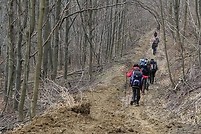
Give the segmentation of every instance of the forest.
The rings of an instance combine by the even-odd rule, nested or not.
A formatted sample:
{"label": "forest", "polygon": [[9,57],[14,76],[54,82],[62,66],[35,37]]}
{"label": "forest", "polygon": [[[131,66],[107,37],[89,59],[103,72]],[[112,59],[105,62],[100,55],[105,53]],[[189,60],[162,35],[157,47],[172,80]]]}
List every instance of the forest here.
{"label": "forest", "polygon": [[[164,66],[159,66],[160,74],[159,79],[165,77],[166,81],[165,86],[159,81],[159,87],[167,90],[165,96],[172,99],[168,106],[171,110],[176,109],[180,104],[182,108],[176,111],[180,114],[185,114],[178,111],[193,106],[195,108],[192,119],[197,125],[201,125],[201,101],[200,86],[201,74],[200,70],[201,66],[201,0],[0,0],[0,9],[0,67],[0,132],[4,132],[27,122],[31,121],[37,116],[41,115],[47,110],[61,103],[67,103],[71,106],[82,102],[85,97],[84,92],[100,80],[99,76],[107,71],[112,67],[127,62],[129,58],[124,58],[132,55],[133,59],[130,61],[133,65],[133,60],[137,60],[135,55],[142,53],[138,58],[153,55],[147,53],[151,47],[149,41],[153,34],[153,31],[158,31],[160,36],[161,54],[156,55],[156,60],[164,62]],[[192,97],[187,99],[185,96]]]}

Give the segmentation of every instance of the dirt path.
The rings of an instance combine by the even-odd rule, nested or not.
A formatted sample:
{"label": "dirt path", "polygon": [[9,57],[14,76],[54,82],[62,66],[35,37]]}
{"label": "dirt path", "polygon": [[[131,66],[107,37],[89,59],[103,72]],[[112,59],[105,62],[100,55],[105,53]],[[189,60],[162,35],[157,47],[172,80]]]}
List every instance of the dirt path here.
{"label": "dirt path", "polygon": [[[97,133],[106,133],[104,132],[113,133],[131,133],[154,134],[159,134],[166,133],[167,129],[164,128],[165,125],[156,119],[149,117],[145,110],[150,107],[149,104],[150,99],[152,99],[152,95],[154,91],[149,91],[146,95],[142,96],[141,101],[139,107],[131,106],[129,105],[131,94],[130,87],[127,91],[126,97],[123,90],[121,90],[125,88],[122,86],[125,82],[125,73],[128,68],[124,65],[120,65],[113,68],[112,67],[112,71],[106,72],[106,76],[104,76],[105,80],[102,80],[102,85],[101,83],[94,92],[88,93],[86,98],[90,98],[92,104],[91,113],[92,118],[97,120],[96,126],[101,126],[101,128],[98,132],[96,128],[91,129]],[[135,49],[139,49],[138,53],[132,56],[136,56],[130,59],[136,59],[133,62],[135,62],[142,57],[153,58],[149,55],[152,55],[152,51],[150,47],[146,45],[149,41],[149,38],[144,38],[148,40],[141,41],[141,47]],[[159,54],[154,58],[157,60],[162,57],[164,61],[163,52],[160,54],[162,48],[159,48]],[[150,89],[157,89],[158,85],[157,84],[150,87]],[[165,63],[166,62],[163,61],[159,65],[162,69]],[[147,51],[143,56],[142,51],[143,50]],[[164,72],[165,69],[160,71]],[[155,103],[150,103],[151,105]],[[157,82],[160,83],[160,81]]]}
{"label": "dirt path", "polygon": [[[83,95],[83,101],[88,101],[91,105],[90,114],[86,115],[78,114],[64,107],[59,108],[55,111],[46,114],[41,117],[36,118],[31,124],[24,127],[13,133],[18,134],[18,133],[23,134],[33,133],[50,134],[56,134],[60,133],[67,134],[107,134],[111,133],[116,134],[116,133],[147,134],[167,134],[167,129],[162,121],[160,121],[160,117],[155,114],[158,113],[153,111],[162,109],[162,100],[152,99],[157,95],[157,91],[161,85],[158,84],[162,82],[159,78],[155,85],[151,85],[150,90],[146,95],[142,96],[139,107],[131,106],[129,104],[129,100],[131,97],[131,93],[130,89],[131,88],[127,89],[127,94],[125,95],[124,89],[125,79],[125,73],[128,69],[124,62],[123,64],[118,64],[113,67],[105,72],[101,77],[98,84],[94,86],[88,91]],[[135,49],[137,53],[132,55],[134,57],[130,57],[130,60],[134,63],[133,59],[138,60],[143,57],[152,58],[152,54],[150,46],[148,46],[151,33],[146,35],[145,40],[140,41],[141,46]],[[158,76],[165,72],[165,62],[164,56],[162,52],[162,48],[159,48],[159,52],[155,59],[160,60],[159,65],[161,67]],[[141,54],[143,49],[147,53]]]}
{"label": "dirt path", "polygon": [[[89,98],[94,98],[93,102],[95,102],[94,107],[92,102],[92,114],[98,121],[103,120],[102,123],[108,122],[108,118],[110,123],[118,124],[115,129],[115,127],[110,128],[109,126],[104,126],[110,130],[117,130],[128,133],[131,132],[131,133],[154,134],[159,134],[166,133],[168,129],[164,128],[165,124],[162,123],[156,119],[149,117],[145,110],[149,108],[149,104],[150,104],[152,108],[152,105],[156,103],[149,103],[151,101],[148,99],[153,99],[152,97],[155,91],[149,91],[146,95],[142,96],[141,100],[140,105],[139,107],[130,106],[129,104],[131,96],[131,91],[128,91],[126,97],[123,91],[122,93],[122,85],[124,85],[125,81],[124,73],[127,68],[126,67],[121,65],[122,66],[117,66],[113,70],[113,75],[109,73],[105,73],[108,74],[107,79],[104,85],[108,84],[108,87],[104,88],[103,87],[103,91],[99,90],[97,90],[98,94],[93,94],[93,97],[89,97]],[[142,46],[136,49],[139,49],[138,53],[131,59],[133,59],[137,60],[143,57],[152,58],[157,59],[155,60],[160,60],[159,65],[161,68],[159,76],[161,73],[165,73],[166,68],[165,67],[165,61],[164,54],[162,50],[164,48],[160,47],[159,48],[158,53],[156,56],[152,57],[152,48],[146,45],[149,44],[149,34],[148,37],[145,37],[146,40],[140,42]],[[160,87],[156,84],[151,86],[150,89],[154,89],[156,90]],[[144,54],[142,54],[142,50],[144,50],[147,52]],[[110,76],[112,76],[111,80],[109,80]],[[158,83],[162,82],[158,80]],[[111,116],[105,116],[109,114]],[[133,63],[135,62],[137,61],[133,61]],[[122,70],[122,72],[120,71],[118,70]],[[95,111],[94,115],[93,111]],[[107,82],[110,81],[109,83]],[[96,98],[101,98],[99,99]]]}

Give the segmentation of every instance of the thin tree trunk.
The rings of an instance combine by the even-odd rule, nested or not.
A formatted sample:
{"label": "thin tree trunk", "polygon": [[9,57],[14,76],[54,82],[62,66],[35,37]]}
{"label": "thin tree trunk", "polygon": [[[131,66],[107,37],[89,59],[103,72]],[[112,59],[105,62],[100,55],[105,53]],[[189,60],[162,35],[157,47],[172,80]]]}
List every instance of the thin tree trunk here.
{"label": "thin tree trunk", "polygon": [[174,80],[173,82],[172,75],[170,70],[169,57],[168,59],[167,47],[166,38],[165,27],[165,23],[163,9],[164,11],[163,6],[162,0],[160,0],[160,6],[161,18],[162,24],[163,34],[163,38],[165,50],[166,59],[168,68],[169,78],[171,83],[173,87],[175,87]]}
{"label": "thin tree trunk", "polygon": [[58,58],[58,70],[62,70],[63,60],[63,51],[64,53],[63,48],[65,48],[61,45],[59,45],[59,49]]}
{"label": "thin tree trunk", "polygon": [[[21,86],[21,81],[22,65],[22,55],[21,51],[22,43],[22,39],[24,31],[24,27],[25,28],[27,24],[28,12],[28,1],[25,1],[23,5],[24,5],[25,9],[24,19],[22,25],[21,24],[21,19],[18,20],[20,21],[18,23],[19,27],[19,38],[17,48],[17,61],[16,72],[15,89],[14,107],[15,110],[18,110],[19,99],[20,97],[19,93]],[[19,12],[18,10],[19,19],[21,14],[22,13],[22,9],[20,9],[24,6],[22,6],[20,0],[18,4]]]}
{"label": "thin tree trunk", "polygon": [[119,1],[120,0],[116,0],[116,4],[115,2],[116,5],[114,11],[114,19],[112,29],[111,42],[110,56],[110,59],[113,59],[113,50],[115,46],[115,38],[116,34],[117,20],[117,14],[118,10],[117,5]]}
{"label": "thin tree trunk", "polygon": [[[93,55],[92,50],[93,52],[92,38],[92,21],[93,23],[92,16],[92,12],[93,14],[92,10],[89,10],[89,23],[88,21],[89,27],[89,40],[90,48],[89,52],[90,50],[89,55],[89,79],[91,82],[92,78],[92,64],[93,60],[92,62]],[[92,8],[93,4],[92,6],[92,0],[89,0],[89,8]]]}
{"label": "thin tree trunk", "polygon": [[37,60],[36,69],[34,80],[34,84],[33,95],[31,106],[31,117],[34,117],[36,114],[36,108],[38,96],[38,91],[40,79],[39,76],[40,78],[41,67],[43,51],[43,47],[42,44],[43,44],[42,37],[42,30],[44,14],[45,6],[45,1],[47,0],[40,0],[39,12],[38,25],[37,30],[38,36],[37,40],[38,54]]}
{"label": "thin tree trunk", "polygon": [[185,0],[185,7],[184,11],[185,9],[184,14],[184,20],[183,33],[182,44],[186,43],[185,42],[186,31],[187,25],[188,9],[188,0]]}
{"label": "thin tree trunk", "polygon": [[[113,23],[112,25],[113,21],[112,23],[113,17],[113,7],[110,7],[110,13],[109,17],[110,15],[109,20],[109,27],[108,31],[109,29],[108,38],[108,57],[109,63],[112,59],[113,50],[112,52],[113,47],[112,39],[113,35],[112,30]],[[113,4],[113,0],[112,0],[112,4]]]}
{"label": "thin tree trunk", "polygon": [[[106,33],[107,32],[106,45],[105,61],[108,62],[109,60],[109,56],[111,41],[111,35],[110,30],[111,32],[110,28],[111,30],[110,26],[111,26],[110,20],[111,22],[110,18],[111,20],[110,14],[111,16],[111,12],[108,12],[112,10],[109,10],[109,7],[107,8],[106,9],[106,21],[107,19],[106,27],[106,31],[107,29]],[[105,3],[108,5],[111,3],[108,1]],[[110,8],[112,8],[111,6]]]}
{"label": "thin tree trunk", "polygon": [[[81,63],[82,70],[84,68],[85,68],[86,61],[87,49],[87,37],[85,25],[87,24],[85,24],[87,19],[87,14],[85,13],[80,13],[81,23],[83,30],[84,33],[84,37],[82,49],[82,53],[81,58],[82,56],[81,60],[82,58]],[[79,8],[80,11],[82,9],[80,4],[78,0],[76,0],[77,4]],[[87,0],[84,1],[87,3]],[[86,7],[87,9],[87,5],[86,3]]]}
{"label": "thin tree trunk", "polygon": [[[66,21],[65,27],[66,25],[65,30],[66,30],[65,33],[65,51],[64,54],[65,52],[64,61],[64,79],[67,79],[68,67],[68,54],[69,40],[69,29],[70,31],[69,22],[69,18],[67,18]],[[67,9],[66,14],[67,17],[69,13],[69,9]],[[69,3],[68,2],[70,1],[67,0],[68,7],[69,7]]]}
{"label": "thin tree trunk", "polygon": [[[119,32],[118,39],[118,52],[121,57],[123,56],[123,50],[127,48],[125,47],[124,49],[124,46],[126,46],[125,35],[125,26],[126,20],[125,16],[126,12],[126,3],[123,7],[123,9],[120,15],[118,16],[120,16],[119,20],[120,18],[119,30],[118,34]],[[126,0],[122,1],[125,2],[126,2]]]}
{"label": "thin tree trunk", "polygon": [[30,20],[29,29],[26,33],[26,43],[27,41],[26,46],[25,54],[24,69],[25,70],[24,73],[22,86],[20,100],[18,109],[19,113],[18,118],[19,121],[23,121],[24,116],[23,107],[24,109],[24,104],[26,96],[27,86],[29,76],[30,62],[29,60],[31,48],[31,36],[35,28],[35,6],[36,0],[32,0],[28,3],[30,4],[30,8],[28,12],[29,12],[30,15],[29,16]]}
{"label": "thin tree trunk", "polygon": [[13,6],[14,2],[15,1],[11,0],[9,2],[9,21],[8,26],[9,24],[8,29],[9,30],[8,33],[9,42],[8,45],[8,81],[6,93],[5,100],[5,109],[6,109],[9,99],[10,96],[11,98],[11,92],[13,91],[11,91],[13,87],[13,81],[14,65],[14,26],[13,22],[14,18],[13,20],[14,11]]}
{"label": "thin tree trunk", "polygon": [[[58,62],[58,58],[59,44],[59,29],[58,26],[55,30],[55,40],[53,54],[53,67],[52,78],[54,81],[57,75]],[[56,23],[59,21],[60,17],[61,0],[58,0],[56,4]]]}
{"label": "thin tree trunk", "polygon": [[[169,20],[170,24],[174,26],[174,20],[173,7],[173,2],[175,1],[171,0],[169,2],[169,12],[170,16],[169,14]],[[173,39],[176,39],[174,31],[175,30],[171,30],[171,32]]]}
{"label": "thin tree trunk", "polygon": [[180,49],[180,54],[182,62],[182,73],[184,81],[185,79],[185,68],[184,63],[185,65],[184,60],[184,54],[183,56],[184,50],[183,45],[181,41],[180,32],[180,30],[179,23],[180,25],[179,20],[179,16],[180,4],[180,0],[175,0],[174,10],[175,14],[175,18],[176,30],[176,37],[177,45],[180,47],[181,51]]}
{"label": "thin tree trunk", "polygon": [[199,66],[201,69],[201,53],[200,55],[201,49],[200,51],[201,47],[201,0],[197,1],[199,0],[196,0],[196,11],[198,23],[198,31],[199,29],[198,34],[198,54]]}
{"label": "thin tree trunk", "polygon": [[8,100],[7,99],[7,94],[8,80],[8,70],[9,56],[8,58],[9,52],[9,48],[10,47],[6,46],[6,56],[7,54],[6,58],[5,69],[5,76],[4,80],[5,78],[4,85],[4,101]]}
{"label": "thin tree trunk", "polygon": [[[48,68],[49,51],[51,51],[51,42],[49,39],[44,47],[43,60],[43,78],[47,78],[48,70],[48,69],[52,69],[50,68]],[[51,31],[50,22],[50,18],[48,14],[49,12],[49,0],[46,0],[46,4],[47,6],[45,7],[45,11],[46,21],[47,19],[44,32],[44,38],[46,41]]]}

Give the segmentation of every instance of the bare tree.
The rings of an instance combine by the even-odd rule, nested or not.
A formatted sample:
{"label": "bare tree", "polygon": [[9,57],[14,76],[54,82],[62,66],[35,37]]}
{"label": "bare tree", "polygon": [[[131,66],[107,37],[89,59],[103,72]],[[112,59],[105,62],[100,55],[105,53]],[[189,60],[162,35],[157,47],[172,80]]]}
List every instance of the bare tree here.
{"label": "bare tree", "polygon": [[196,8],[194,9],[196,9],[196,13],[198,25],[198,33],[197,31],[198,37],[197,35],[198,39],[197,37],[198,43],[198,55],[199,65],[201,68],[201,53],[200,55],[201,49],[200,51],[201,47],[200,49],[201,45],[201,1],[199,0],[195,0],[195,4]]}
{"label": "bare tree", "polygon": [[[69,32],[70,28],[69,23],[69,18],[66,19],[65,30],[65,44],[64,49],[65,47],[64,56],[64,79],[67,79],[68,67],[68,63],[69,57],[68,59],[69,55],[68,57],[69,52],[68,54],[69,48]],[[70,8],[69,10],[70,2],[69,0],[66,1],[68,5],[67,7],[66,16],[70,15],[69,14],[69,12]]]}
{"label": "bare tree", "polygon": [[8,66],[8,80],[6,80],[7,82],[7,88],[5,90],[6,95],[5,96],[5,100],[6,104],[5,105],[5,110],[6,108],[9,100],[9,97],[13,96],[11,94],[13,86],[13,82],[14,78],[13,80],[14,66],[14,43],[15,45],[14,40],[14,6],[13,8],[14,4],[14,1],[12,0],[10,0],[8,4],[9,4],[9,9],[8,13],[9,17],[8,30],[9,30],[8,33],[9,42],[8,43],[8,64],[7,62]]}
{"label": "bare tree", "polygon": [[175,0],[174,7],[175,18],[176,32],[176,37],[177,45],[180,47],[181,51],[180,49],[180,54],[182,62],[182,71],[184,81],[185,79],[185,68],[184,63],[185,65],[184,60],[184,54],[183,56],[184,50],[183,45],[181,41],[180,30],[180,25],[179,20],[180,16],[179,18],[180,14],[179,16],[180,6],[180,0]]}
{"label": "bare tree", "polygon": [[[21,82],[22,66],[22,53],[21,51],[22,47],[22,43],[24,31],[27,25],[28,11],[28,1],[24,1],[24,3],[23,3],[20,1],[19,0],[18,7],[18,17],[19,15],[18,24],[19,33],[17,48],[17,61],[16,72],[15,87],[14,108],[16,110],[18,110],[18,105],[20,96],[19,92],[21,87]],[[25,13],[23,16],[24,18],[24,20],[23,20],[21,15],[24,9]],[[26,8],[21,8],[24,7]]]}
{"label": "bare tree", "polygon": [[[53,50],[53,67],[52,78],[54,81],[57,75],[58,63],[58,59],[59,45],[59,29],[58,26],[55,30],[54,36],[55,34],[55,40]],[[60,13],[61,9],[60,11],[61,7],[61,0],[58,0],[56,4],[56,15],[55,13],[56,17],[56,24],[60,19],[60,15],[61,11]]]}
{"label": "bare tree", "polygon": [[[51,40],[48,40],[45,46],[44,46],[43,61],[43,77],[46,78],[48,73],[48,69],[49,70],[51,69],[51,65],[48,61],[48,59],[52,59],[50,52],[51,54]],[[50,35],[51,29],[50,22],[49,7],[50,3],[49,5],[49,0],[46,0],[46,4],[45,11],[46,21],[44,33],[44,39],[47,40],[49,33]],[[49,64],[49,68],[48,66]]]}
{"label": "bare tree", "polygon": [[39,14],[37,30],[38,34],[37,42],[38,52],[37,62],[36,66],[36,70],[34,79],[34,83],[33,96],[31,106],[31,117],[34,117],[36,114],[36,107],[37,103],[38,95],[39,82],[40,78],[39,79],[41,72],[41,67],[43,51],[43,48],[42,43],[43,45],[42,36],[42,31],[43,21],[45,9],[45,1],[47,0],[40,0]]}
{"label": "bare tree", "polygon": [[182,38],[183,36],[182,40],[182,44],[185,44],[186,31],[187,27],[188,11],[188,0],[185,0],[185,4],[184,15],[184,20],[183,31],[183,35]]}
{"label": "bare tree", "polygon": [[163,4],[162,0],[160,0],[160,5],[161,19],[162,24],[163,36],[163,40],[165,48],[165,52],[166,58],[168,69],[169,77],[173,87],[175,87],[174,80],[173,82],[172,75],[170,69],[170,65],[167,51],[166,36],[166,34],[165,29],[166,31],[165,26],[165,21],[163,9]]}
{"label": "bare tree", "polygon": [[22,121],[24,117],[24,110],[23,112],[24,106],[26,95],[26,93],[28,85],[27,86],[28,82],[30,66],[30,62],[29,58],[30,58],[31,40],[31,37],[34,31],[35,27],[35,8],[36,0],[31,0],[29,3],[30,6],[29,7],[28,11],[30,20],[29,23],[28,30],[26,32],[26,47],[25,54],[24,69],[24,73],[22,86],[20,100],[18,109],[19,113],[18,119],[20,120],[18,121]]}

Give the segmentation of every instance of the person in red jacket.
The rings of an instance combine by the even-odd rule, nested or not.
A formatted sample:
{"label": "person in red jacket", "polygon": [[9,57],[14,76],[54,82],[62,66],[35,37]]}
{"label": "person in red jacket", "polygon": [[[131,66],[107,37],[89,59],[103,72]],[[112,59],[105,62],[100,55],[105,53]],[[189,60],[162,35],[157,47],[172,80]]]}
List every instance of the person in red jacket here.
{"label": "person in red jacket", "polygon": [[134,70],[138,70],[138,71],[142,72],[139,65],[138,64],[134,64],[130,71],[128,71],[126,75],[127,77],[131,77],[132,74]]}
{"label": "person in red jacket", "polygon": [[139,106],[140,94],[141,89],[142,91],[142,72],[138,64],[134,64],[133,68],[125,75],[128,77],[130,77],[130,85],[132,88],[133,94],[132,99],[130,103],[132,106],[134,102],[136,105],[137,106]]}

